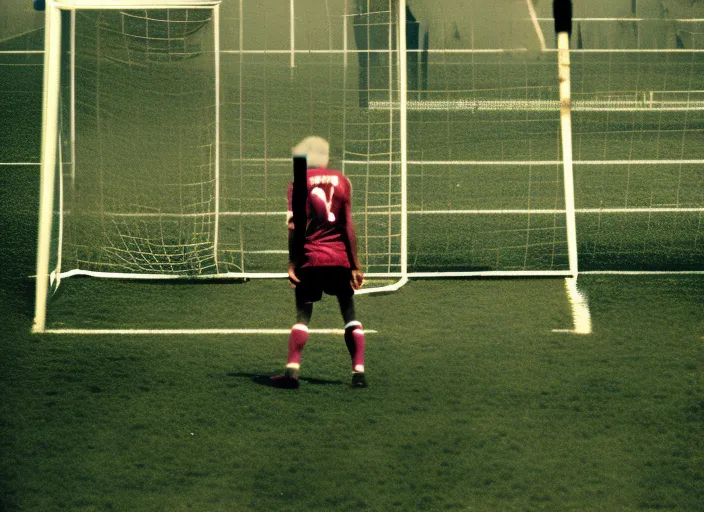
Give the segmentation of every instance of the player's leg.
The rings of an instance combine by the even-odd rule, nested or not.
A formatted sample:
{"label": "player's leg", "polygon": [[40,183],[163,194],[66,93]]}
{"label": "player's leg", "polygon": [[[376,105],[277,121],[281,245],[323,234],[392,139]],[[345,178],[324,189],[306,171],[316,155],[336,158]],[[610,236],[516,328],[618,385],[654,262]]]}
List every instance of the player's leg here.
{"label": "player's leg", "polygon": [[353,374],[352,375],[352,385],[355,387],[366,387],[364,359],[365,357],[365,336],[361,322],[356,319],[354,300],[354,296],[338,295],[338,299],[342,315],[345,325],[344,339],[351,358]]}
{"label": "player's leg", "polygon": [[288,351],[286,368],[298,372],[300,368],[301,355],[309,336],[308,328],[312,316],[313,306],[313,302],[305,302],[296,300],[296,322],[290,332],[288,342]]}
{"label": "player's leg", "polygon": [[309,335],[308,328],[312,315],[314,302],[320,300],[322,292],[317,285],[315,278],[311,277],[309,272],[300,272],[300,281],[296,287],[295,293],[296,315],[296,322],[289,333],[287,361],[284,373],[272,378],[272,384],[277,387],[295,389],[299,387],[299,377],[301,356]]}
{"label": "player's leg", "polygon": [[296,301],[296,324],[301,324],[307,326],[309,325],[312,317],[313,307],[313,302],[300,302]]}
{"label": "player's leg", "polygon": [[342,315],[345,323],[345,330],[344,337],[352,362],[353,371],[364,372],[364,362],[365,338],[361,322],[356,319],[354,301],[354,297],[349,297],[339,296],[338,298]]}
{"label": "player's leg", "polygon": [[272,385],[276,387],[290,389],[297,389],[299,386],[299,378],[301,355],[308,338],[308,327],[312,315],[313,303],[305,303],[296,301],[296,322],[289,333],[288,344],[287,363],[283,374],[271,378]]}
{"label": "player's leg", "polygon": [[298,372],[300,368],[301,355],[308,338],[308,328],[312,315],[314,303],[320,300],[322,296],[321,281],[315,269],[311,269],[303,268],[298,272],[300,281],[296,287],[295,292],[296,316],[296,323],[292,328],[289,336],[288,345],[288,354],[286,368]]}

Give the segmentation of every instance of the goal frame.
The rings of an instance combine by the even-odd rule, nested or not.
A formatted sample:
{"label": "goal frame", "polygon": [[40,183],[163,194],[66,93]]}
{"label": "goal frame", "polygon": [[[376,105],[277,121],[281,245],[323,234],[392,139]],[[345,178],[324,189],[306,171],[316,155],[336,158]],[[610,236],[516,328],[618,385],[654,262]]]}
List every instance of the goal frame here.
{"label": "goal frame", "polygon": [[[35,313],[32,332],[44,332],[46,324],[46,310],[51,278],[50,266],[53,213],[55,198],[54,191],[57,167],[62,164],[59,158],[59,110],[61,79],[61,53],[62,11],[74,12],[78,10],[153,9],[213,9],[215,50],[216,140],[216,157],[215,161],[216,177],[216,211],[218,207],[218,181],[217,177],[219,162],[219,44],[219,14],[220,0],[113,0],[109,5],[93,0],[47,0],[45,14],[44,71],[43,78],[43,105],[40,180],[40,199],[35,292]],[[217,255],[217,225],[215,235],[215,251]],[[54,279],[61,279],[58,272]]]}

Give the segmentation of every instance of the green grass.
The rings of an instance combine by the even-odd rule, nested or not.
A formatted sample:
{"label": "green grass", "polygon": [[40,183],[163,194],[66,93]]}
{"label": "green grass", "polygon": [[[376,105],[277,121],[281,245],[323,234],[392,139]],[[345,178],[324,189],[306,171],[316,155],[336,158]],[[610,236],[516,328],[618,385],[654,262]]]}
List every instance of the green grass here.
{"label": "green grass", "polygon": [[[302,389],[291,392],[259,386],[250,377],[279,372],[285,356],[285,336],[30,336],[27,311],[13,312],[5,326],[2,385],[3,501],[8,510],[365,510],[698,510],[702,498],[703,362],[701,309],[704,284],[700,277],[591,277],[580,280],[593,308],[594,333],[588,337],[551,333],[551,329],[571,326],[561,280],[492,280],[418,281],[392,295],[360,298],[357,309],[367,329],[379,331],[368,335],[367,366],[371,388],[356,391],[349,387],[348,358],[340,337],[313,334],[304,352]],[[88,279],[68,289],[58,302],[71,293],[92,305],[93,327],[103,322],[137,325],[285,327],[291,323],[290,296],[282,283],[171,285],[102,282]],[[313,327],[340,326],[333,301],[327,300],[316,310]],[[84,327],[79,309],[71,320]]]}

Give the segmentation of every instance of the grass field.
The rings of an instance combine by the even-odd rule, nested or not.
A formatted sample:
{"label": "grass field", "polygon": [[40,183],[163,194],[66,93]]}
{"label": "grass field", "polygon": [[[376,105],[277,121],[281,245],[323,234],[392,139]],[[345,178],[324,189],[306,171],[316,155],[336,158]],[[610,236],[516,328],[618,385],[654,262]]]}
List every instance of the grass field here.
{"label": "grass field", "polygon": [[[304,381],[300,391],[284,392],[259,385],[251,377],[276,374],[284,362],[285,336],[161,336],[29,335],[31,302],[26,294],[32,283],[3,280],[3,303],[11,308],[3,325],[2,493],[5,510],[542,510],[698,510],[702,500],[703,349],[701,312],[704,286],[700,277],[590,277],[579,280],[590,300],[595,332],[586,336],[553,333],[550,329],[571,326],[561,280],[416,281],[393,295],[365,297],[358,301],[359,313],[369,331],[367,361],[370,389],[350,390],[346,350],[339,336],[313,334],[304,353]],[[282,327],[290,324],[290,295],[281,282],[159,285],[86,281],[67,285],[63,319],[82,327],[123,326],[172,327],[177,314],[179,327]],[[317,309],[313,327],[339,327],[335,306],[329,300]],[[92,307],[90,324],[75,317]]]}
{"label": "grass field", "polygon": [[[108,510],[299,511],[610,511],[701,510],[704,499],[704,285],[703,275],[581,275],[578,282],[591,314],[592,334],[570,334],[574,319],[563,279],[417,279],[393,294],[359,296],[357,310],[367,332],[367,389],[350,389],[348,355],[340,335],[313,333],[303,354],[303,383],[297,392],[261,386],[255,377],[280,373],[286,354],[286,334],[149,334],[113,335],[32,334],[39,175],[39,161],[42,75],[40,54],[0,55],[0,226],[0,309],[0,511]],[[553,234],[565,215],[532,216],[528,225],[526,215],[429,214],[438,210],[553,208],[561,200],[559,166],[537,162],[559,160],[555,115],[532,112],[410,113],[409,218],[409,264],[412,271],[564,265],[564,243],[549,241],[557,251],[528,252],[542,232]],[[657,159],[702,160],[702,116],[627,112],[575,114],[575,158],[579,161],[620,161],[616,164],[575,164],[577,229],[582,270],[702,270],[704,263],[704,176],[699,163],[635,163]],[[48,327],[94,329],[289,329],[294,318],[291,292],[282,280],[163,282],[67,278],[49,303]],[[284,155],[295,140],[291,133],[311,129],[311,120],[294,119],[286,92],[290,73],[282,57],[252,58],[248,95],[267,82],[266,103],[256,96],[243,124],[236,123],[238,87],[223,89],[223,204],[226,211],[283,211],[289,164],[269,163],[264,174],[242,157]],[[699,55],[637,57],[582,54],[574,57],[575,88],[583,93],[607,87],[622,89],[702,88]],[[543,78],[549,59],[527,67],[509,57],[477,57],[468,72],[454,56],[438,63],[435,86],[466,91],[495,80],[510,90]],[[285,226],[278,217],[241,221],[225,216],[222,243],[236,256],[243,236],[251,249],[285,249]],[[316,307],[312,329],[342,328],[336,304],[329,298]],[[286,255],[265,253],[246,262],[248,269],[278,269]],[[476,159],[512,161],[535,160],[535,165],[476,166]],[[350,167],[358,200],[365,196],[366,174]],[[336,102],[324,115],[332,134],[340,136]],[[239,83],[239,66],[223,58],[225,81]],[[377,217],[360,220],[359,229],[387,229]],[[306,103],[308,80],[290,94]],[[105,234],[88,216],[84,234]],[[145,191],[145,207],[168,196]],[[311,70],[330,63],[328,57],[310,57]],[[3,43],[9,49],[29,49],[30,41]],[[696,211],[652,212],[661,207],[692,208]],[[271,233],[281,231],[280,245],[271,246]],[[451,162],[472,161],[465,169]]]}

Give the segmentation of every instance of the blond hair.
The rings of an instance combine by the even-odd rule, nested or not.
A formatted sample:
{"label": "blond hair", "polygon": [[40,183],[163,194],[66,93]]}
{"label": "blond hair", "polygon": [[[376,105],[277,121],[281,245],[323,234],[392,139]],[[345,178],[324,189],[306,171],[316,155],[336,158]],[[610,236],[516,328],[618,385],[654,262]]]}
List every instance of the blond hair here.
{"label": "blond hair", "polygon": [[329,143],[323,138],[316,136],[310,136],[305,138],[292,149],[293,156],[306,156],[308,168],[327,168],[329,161]]}

